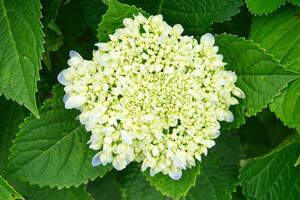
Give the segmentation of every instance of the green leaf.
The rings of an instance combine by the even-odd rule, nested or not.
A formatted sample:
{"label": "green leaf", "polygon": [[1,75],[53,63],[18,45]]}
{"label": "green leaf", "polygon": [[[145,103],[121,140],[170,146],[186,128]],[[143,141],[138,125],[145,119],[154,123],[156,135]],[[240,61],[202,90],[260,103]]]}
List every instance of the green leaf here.
{"label": "green leaf", "polygon": [[[300,20],[299,16],[300,12],[299,8],[292,7],[288,8],[285,8],[267,16],[255,17],[251,30],[250,38],[258,43],[269,52],[273,54],[283,65],[289,69],[300,72],[300,37],[299,33],[300,29]],[[296,128],[300,131],[300,113],[296,111],[300,109],[300,89],[300,80],[297,80],[289,84],[289,86],[282,91],[281,95],[275,98],[274,102],[270,104],[271,111],[275,112],[276,116],[282,120],[284,124],[292,128]]]}
{"label": "green leaf", "polygon": [[0,175],[0,199],[7,200],[11,200],[24,199],[21,195],[16,192]]}
{"label": "green leaf", "polygon": [[118,172],[112,170],[111,172],[107,173],[104,177],[100,178],[98,178],[95,180],[91,182],[89,182],[88,186],[87,191],[90,192],[95,199],[96,200],[121,200],[121,193],[120,186],[117,182],[118,176]]}
{"label": "green leaf", "polygon": [[261,47],[265,49],[281,62],[283,65],[289,69],[300,72],[300,58],[299,54],[300,48],[300,37],[299,33],[300,29],[300,8],[294,7],[286,7],[269,15],[256,17],[254,18],[253,23],[251,27],[250,38],[260,45]]}
{"label": "green leaf", "polygon": [[223,133],[216,141],[216,146],[211,149],[208,153],[208,156],[203,159],[202,163],[201,172],[197,179],[195,187],[191,188],[187,195],[186,199],[189,200],[227,200],[231,199],[231,194],[235,189],[238,182],[239,167],[239,163],[241,159],[245,156],[241,145],[238,138],[236,136],[232,136],[228,133]]}
{"label": "green leaf", "polygon": [[46,101],[45,105],[40,112],[40,120],[31,116],[22,124],[11,149],[9,172],[12,176],[24,181],[41,186],[47,186],[60,188],[74,186],[78,186],[105,174],[112,166],[106,166],[92,167],[91,162],[92,158],[95,153],[89,149],[87,143],[89,135],[76,119],[78,112],[73,110],[67,110],[63,108],[62,97],[60,94],[64,92],[61,87],[55,87],[53,93],[53,99]]}
{"label": "green leaf", "polygon": [[247,5],[249,9],[253,14],[258,15],[267,14],[271,12],[272,12],[278,8],[282,5],[285,4],[286,0],[246,0]]}
{"label": "green leaf", "polygon": [[164,196],[149,184],[141,172],[140,167],[136,165],[132,166],[128,166],[122,174],[120,181],[123,197],[124,199],[129,200],[163,200],[167,198]]}
{"label": "green leaf", "polygon": [[300,108],[300,79],[297,80],[289,84],[289,86],[283,90],[280,96],[276,97],[273,103],[270,104],[270,109],[275,113],[278,118],[282,120],[284,124],[291,128],[297,128],[298,132],[300,131],[300,112],[299,114]]}
{"label": "green leaf", "polygon": [[240,104],[232,108],[236,120],[229,127],[239,127],[244,121],[244,114],[247,116],[252,116],[267,106],[275,97],[279,95],[281,90],[286,87],[288,83],[300,77],[300,75],[286,69],[275,59],[256,44],[249,40],[246,39],[224,34],[216,37],[217,42],[216,42],[220,49],[220,53],[224,55],[224,59],[227,64],[225,69],[235,71],[238,76],[238,79],[236,85],[243,90],[246,95],[246,99],[240,99]]}
{"label": "green leaf", "polygon": [[26,197],[26,200],[93,200],[93,197],[87,192],[83,186],[82,186],[78,188],[72,187],[68,189],[63,189],[59,190],[55,188],[44,187],[42,188],[35,186],[31,186],[23,184],[22,183],[19,187],[19,191],[22,192],[23,196]]}
{"label": "green leaf", "polygon": [[40,4],[38,0],[25,1],[23,0],[0,0],[0,37],[1,41],[0,46],[0,94],[4,94],[7,99],[11,99],[18,102],[20,104],[24,104],[35,116],[39,116],[36,104],[35,93],[37,90],[37,81],[39,77],[38,71],[41,65],[40,62],[41,56],[43,49],[43,34],[41,29],[42,27],[40,20],[41,15],[40,10]]}
{"label": "green leaf", "polygon": [[18,130],[18,127],[23,121],[24,114],[23,113],[22,107],[15,103],[7,100],[3,97],[0,97],[0,114],[1,112],[0,119],[0,167],[0,171],[3,175],[4,174],[6,173],[6,169],[8,162],[9,149],[14,138]]}
{"label": "green leaf", "polygon": [[103,13],[104,15],[107,9],[107,5],[106,5],[100,0],[81,0],[80,3],[85,14],[85,19],[87,23],[95,35],[97,35],[96,31],[99,23],[101,20]]}
{"label": "green leaf", "polygon": [[290,138],[281,145],[271,152],[266,155],[252,159],[247,160],[243,162],[244,167],[242,169],[240,173],[240,177],[241,183],[243,190],[244,195],[249,199],[254,200],[281,200],[285,199],[290,200],[299,200],[300,182],[300,173],[299,166],[294,168],[294,163],[296,162],[297,158],[300,153],[300,143],[299,138]]}
{"label": "green leaf", "polygon": [[77,188],[71,187],[73,188],[68,189],[64,189],[60,190],[47,188],[36,188],[35,190],[31,190],[30,196],[28,196],[28,199],[31,200],[63,200],[93,200],[93,198],[90,194],[85,191],[83,187]]}
{"label": "green leaf", "polygon": [[150,183],[153,186],[164,195],[172,198],[176,200],[183,196],[185,196],[192,186],[194,186],[196,182],[197,176],[199,175],[200,171],[200,165],[198,162],[196,166],[189,169],[183,170],[182,176],[179,180],[175,180],[171,179],[168,175],[164,175],[161,173],[155,175],[155,176],[151,177],[149,171],[148,169],[144,174],[146,178]]}
{"label": "green leaf", "polygon": [[142,0],[144,1],[136,0],[120,0],[122,2],[140,7],[146,11],[154,15],[158,14],[162,14],[165,20],[172,25],[180,23],[185,29],[186,33],[195,35],[204,33],[208,31],[208,27],[214,22],[220,22],[230,20],[232,15],[233,16],[240,12],[239,8],[244,2],[240,0],[229,0],[231,1],[223,0]]}
{"label": "green leaf", "polygon": [[102,19],[98,29],[98,38],[100,42],[104,42],[108,40],[109,38],[109,34],[110,34],[114,33],[116,29],[123,27],[123,19],[133,17],[133,15],[140,13],[147,15],[143,10],[138,8],[134,6],[130,6],[125,4],[120,3],[116,0],[110,0],[108,4],[108,9],[105,15],[102,16]]}

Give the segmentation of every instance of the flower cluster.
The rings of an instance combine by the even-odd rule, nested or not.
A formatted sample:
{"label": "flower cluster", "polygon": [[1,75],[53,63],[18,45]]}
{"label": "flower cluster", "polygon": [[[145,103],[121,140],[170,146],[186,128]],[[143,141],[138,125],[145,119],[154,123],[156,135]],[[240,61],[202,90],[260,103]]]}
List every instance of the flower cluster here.
{"label": "flower cluster", "polygon": [[132,161],[141,162],[143,171],[150,167],[151,177],[160,172],[176,180],[180,179],[183,170],[196,166],[196,160],[200,161],[202,155],[207,155],[207,149],[215,145],[214,139],[220,135],[220,121],[232,122],[235,118],[229,110],[230,105],[239,104],[234,96],[244,98],[244,94],[235,84],[237,77],[235,73],[224,69],[223,55],[217,54],[219,48],[214,45],[214,37],[209,33],[202,36],[199,44],[195,38],[182,35],[183,29],[181,25],[169,26],[163,19],[161,15],[146,17],[140,14],[132,18],[123,19],[124,28],[117,29],[114,34],[110,35],[110,41],[106,43],[97,43],[98,50],[94,51],[92,60],[85,60],[77,53],[71,50],[68,63],[70,67],[62,71],[58,76],[59,82],[65,86],[64,102],[67,109],[76,108],[81,111],[79,118],[81,122],[91,134],[89,142],[90,148],[99,151],[92,160],[93,165],[112,163],[115,169],[122,170]]}

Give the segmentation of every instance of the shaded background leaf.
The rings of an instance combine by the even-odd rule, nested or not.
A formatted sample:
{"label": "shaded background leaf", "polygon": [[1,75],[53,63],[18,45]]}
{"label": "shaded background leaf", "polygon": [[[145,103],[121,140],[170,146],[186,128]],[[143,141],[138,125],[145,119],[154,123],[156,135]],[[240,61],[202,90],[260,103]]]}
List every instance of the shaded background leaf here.
{"label": "shaded background leaf", "polygon": [[4,97],[0,97],[0,114],[1,112],[0,119],[0,173],[2,174],[6,174],[8,161],[9,151],[9,149],[15,136],[19,129],[19,125],[23,122],[24,115],[23,108],[16,103],[6,100]]}
{"label": "shaded background leaf", "polygon": [[150,184],[146,179],[142,172],[141,172],[140,168],[141,167],[136,164],[131,164],[130,166],[126,166],[128,167],[121,173],[120,177],[121,177],[119,181],[121,186],[123,198],[127,200],[154,200],[152,199],[159,200],[166,200],[167,198],[165,197],[158,191],[153,187]]}
{"label": "shaded background leaf", "polygon": [[113,171],[108,172],[105,176],[101,178],[97,178],[97,179],[89,183],[87,187],[87,191],[90,193],[91,193],[95,200],[121,200],[121,191],[120,186],[117,181],[118,175],[116,171],[112,170]]}
{"label": "shaded background leaf", "polygon": [[186,199],[189,200],[227,200],[231,199],[231,192],[235,191],[236,186],[238,183],[239,166],[240,160],[244,158],[245,154],[237,136],[224,132],[216,141],[216,146],[211,149],[208,153],[208,156],[203,158],[201,172],[197,179],[196,184],[188,193]]}

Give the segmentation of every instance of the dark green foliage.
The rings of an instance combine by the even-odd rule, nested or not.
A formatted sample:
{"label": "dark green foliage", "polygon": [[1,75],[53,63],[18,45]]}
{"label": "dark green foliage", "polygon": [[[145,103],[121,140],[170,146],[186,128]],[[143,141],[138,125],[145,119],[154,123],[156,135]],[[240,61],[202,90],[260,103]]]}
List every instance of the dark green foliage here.
{"label": "dark green foliage", "polygon": [[[300,188],[300,60],[300,0],[208,0],[34,0],[0,0],[0,196],[0,200],[14,200],[18,199],[35,200],[43,199],[48,200],[167,200],[173,199],[188,200],[298,200]],[[179,182],[161,174],[150,177],[149,171],[141,172],[140,167],[141,163],[133,163],[121,172],[113,170],[110,165],[105,166],[91,167],[91,160],[95,152],[89,149],[87,143],[90,135],[76,119],[79,112],[65,109],[62,100],[63,92],[62,87],[57,86],[57,76],[60,71],[67,67],[68,53],[72,48],[77,51],[85,58],[90,59],[96,42],[106,42],[114,31],[123,26],[122,20],[142,12],[145,16],[162,14],[165,21],[170,25],[181,24],[185,30],[184,34],[192,35],[198,40],[203,33],[210,32],[215,34],[216,43],[227,64],[225,68],[236,72],[238,76],[237,85],[246,93],[246,99],[240,100],[240,104],[231,107],[235,120],[231,123],[222,123],[221,136],[216,140],[216,144],[196,167],[183,171],[183,175]]]}

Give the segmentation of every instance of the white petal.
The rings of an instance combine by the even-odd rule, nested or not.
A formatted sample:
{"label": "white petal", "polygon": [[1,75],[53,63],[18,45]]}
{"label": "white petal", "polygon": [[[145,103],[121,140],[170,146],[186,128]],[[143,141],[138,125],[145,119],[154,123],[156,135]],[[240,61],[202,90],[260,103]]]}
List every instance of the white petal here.
{"label": "white petal", "polygon": [[234,120],[234,116],[231,111],[227,111],[223,114],[226,115],[224,117],[224,121],[229,122],[233,122]]}
{"label": "white petal", "polygon": [[111,163],[112,161],[112,153],[110,152],[102,152],[100,156],[100,158],[103,164],[104,165],[108,163]]}
{"label": "white petal", "polygon": [[133,142],[132,138],[133,139],[131,134],[130,134],[127,132],[123,130],[121,130],[121,136],[125,143],[130,144],[128,145],[132,145],[132,140]]}
{"label": "white petal", "polygon": [[68,98],[67,99],[65,103],[65,107],[66,109],[77,108],[81,106],[86,102],[86,98],[84,96],[80,95],[73,95],[75,96],[71,96]]}
{"label": "white petal", "polygon": [[197,153],[195,154],[195,158],[199,161],[201,161],[201,154]]}
{"label": "white petal", "polygon": [[101,153],[98,153],[93,157],[92,162],[92,166],[94,166],[94,167],[102,164],[101,160],[100,159],[100,155],[99,154]]}
{"label": "white petal", "polygon": [[205,140],[202,142],[206,147],[210,148],[214,146],[215,144],[216,143],[212,140]]}
{"label": "white petal", "polygon": [[160,22],[163,20],[163,17],[160,13],[159,15],[155,15],[153,18],[153,21]]}
{"label": "white petal", "polygon": [[63,102],[65,103],[67,101],[70,96],[69,94],[65,94],[63,97]]}
{"label": "white petal", "polygon": [[141,167],[141,171],[143,172],[149,167],[144,163],[146,163],[144,160]]}
{"label": "white petal", "polygon": [[75,57],[81,58],[82,59],[81,55],[77,52],[73,50],[70,50],[69,53],[70,58]]}
{"label": "white petal", "polygon": [[152,153],[154,157],[155,155],[155,157],[159,155],[159,151],[157,146],[153,146],[155,147],[152,149]]}
{"label": "white petal", "polygon": [[227,82],[227,80],[222,78],[220,79],[219,79],[217,83],[219,85],[217,86],[222,86],[226,84]]}
{"label": "white petal", "polygon": [[150,114],[147,114],[142,116],[141,120],[145,122],[150,121],[154,119],[154,116]]}
{"label": "white petal", "polygon": [[216,131],[209,135],[211,139],[215,139],[215,138],[219,137],[220,133],[219,129],[218,131],[217,129]]}
{"label": "white petal", "polygon": [[157,169],[151,168],[150,171],[150,176],[152,177],[158,173],[159,171]]}
{"label": "white petal", "polygon": [[181,178],[182,174],[182,170],[178,169],[175,169],[177,170],[173,170],[172,172],[169,172],[169,176],[174,180],[179,180]]}
{"label": "white petal", "polygon": [[112,127],[104,127],[103,129],[102,127],[102,132],[107,133],[112,133],[115,129]]}
{"label": "white petal", "polygon": [[175,166],[181,169],[184,169],[185,167],[185,162],[180,159],[176,156],[175,155],[172,159],[173,162]]}
{"label": "white petal", "polygon": [[65,69],[63,70],[58,74],[57,79],[59,83],[63,85],[66,85],[70,82],[65,79],[65,75],[68,71],[69,70]]}
{"label": "white petal", "polygon": [[213,46],[215,42],[214,36],[210,33],[207,33],[205,34],[201,37],[200,42],[206,45]]}
{"label": "white petal", "polygon": [[177,24],[173,26],[173,32],[174,30],[176,34],[181,35],[184,30],[182,26],[183,25]]}
{"label": "white petal", "polygon": [[73,67],[79,65],[81,62],[82,64],[82,59],[81,59],[77,57],[74,57],[70,58],[67,62],[67,64],[71,67]]}
{"label": "white petal", "polygon": [[236,87],[232,90],[232,94],[236,96],[241,98],[245,98],[246,96],[244,93],[240,88]]}
{"label": "white petal", "polygon": [[130,26],[133,22],[134,21],[130,18],[124,18],[123,21],[124,26]]}
{"label": "white petal", "polygon": [[117,156],[112,163],[114,168],[119,171],[124,169],[125,168],[127,164],[126,160],[122,158],[119,156]]}

